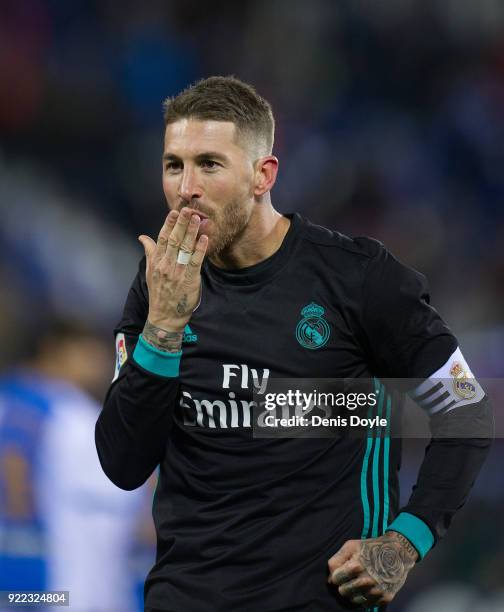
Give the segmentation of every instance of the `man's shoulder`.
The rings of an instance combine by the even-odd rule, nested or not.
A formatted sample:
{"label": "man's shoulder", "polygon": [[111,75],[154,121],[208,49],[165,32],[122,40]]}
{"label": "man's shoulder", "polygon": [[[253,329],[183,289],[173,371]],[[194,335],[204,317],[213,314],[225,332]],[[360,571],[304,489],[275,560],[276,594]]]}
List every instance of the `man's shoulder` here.
{"label": "man's shoulder", "polygon": [[376,257],[385,247],[380,241],[371,237],[363,236],[351,237],[331,228],[316,224],[305,218],[301,217],[303,239],[313,244],[345,251],[358,257],[369,259]]}

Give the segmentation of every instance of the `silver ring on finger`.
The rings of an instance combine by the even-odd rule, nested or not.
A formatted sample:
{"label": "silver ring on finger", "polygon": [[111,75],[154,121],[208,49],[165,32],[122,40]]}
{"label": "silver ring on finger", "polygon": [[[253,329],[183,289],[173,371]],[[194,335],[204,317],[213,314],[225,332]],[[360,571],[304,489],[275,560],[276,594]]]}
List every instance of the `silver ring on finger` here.
{"label": "silver ring on finger", "polygon": [[185,251],[187,250],[180,249],[178,253],[177,262],[178,263],[183,265],[187,265],[190,262],[193,252]]}
{"label": "silver ring on finger", "polygon": [[362,595],[359,595],[353,598],[353,602],[358,605],[364,605],[368,603],[368,601],[366,597]]}

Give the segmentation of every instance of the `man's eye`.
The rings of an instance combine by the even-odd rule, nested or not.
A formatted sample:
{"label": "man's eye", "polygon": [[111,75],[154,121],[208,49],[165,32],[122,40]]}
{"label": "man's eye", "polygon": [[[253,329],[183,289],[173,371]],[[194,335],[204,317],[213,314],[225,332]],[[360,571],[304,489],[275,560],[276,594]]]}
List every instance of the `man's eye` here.
{"label": "man's eye", "polygon": [[175,171],[180,169],[181,168],[181,164],[178,162],[173,161],[171,162],[167,162],[165,166],[166,170],[171,171]]}
{"label": "man's eye", "polygon": [[215,169],[217,168],[219,164],[216,162],[212,160],[202,160],[201,164],[201,168],[202,167],[206,169]]}

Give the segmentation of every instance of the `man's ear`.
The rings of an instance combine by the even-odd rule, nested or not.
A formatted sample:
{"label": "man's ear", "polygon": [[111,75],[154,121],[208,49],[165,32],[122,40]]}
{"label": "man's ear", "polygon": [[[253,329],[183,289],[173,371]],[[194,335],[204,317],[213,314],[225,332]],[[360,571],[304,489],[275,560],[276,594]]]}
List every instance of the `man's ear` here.
{"label": "man's ear", "polygon": [[277,177],[279,161],[275,156],[267,156],[258,159],[255,163],[255,180],[254,195],[259,197],[270,191],[274,185]]}

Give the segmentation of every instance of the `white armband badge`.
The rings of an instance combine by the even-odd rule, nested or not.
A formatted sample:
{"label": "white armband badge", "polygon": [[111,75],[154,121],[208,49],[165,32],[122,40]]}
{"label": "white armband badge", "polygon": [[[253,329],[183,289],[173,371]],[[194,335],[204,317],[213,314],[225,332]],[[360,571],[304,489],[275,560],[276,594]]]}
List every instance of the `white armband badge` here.
{"label": "white armband badge", "polygon": [[444,365],[410,393],[413,400],[417,402],[429,415],[433,415],[441,411],[446,412],[456,408],[481,401],[485,394],[483,390],[471,371],[459,348],[457,348]]}

